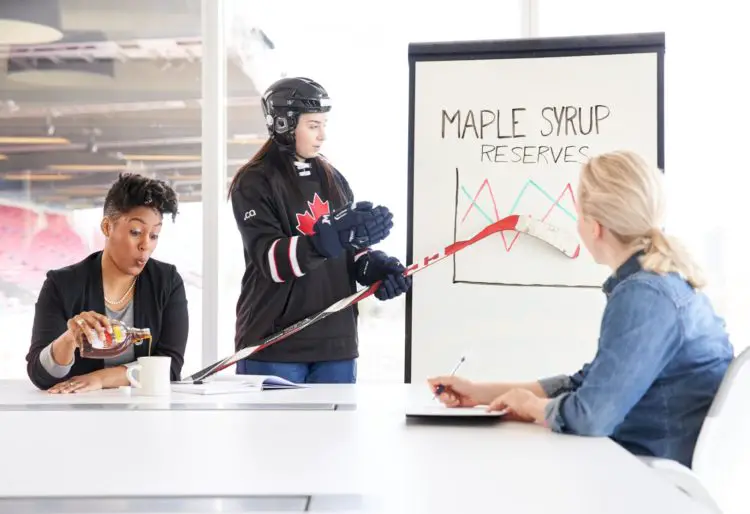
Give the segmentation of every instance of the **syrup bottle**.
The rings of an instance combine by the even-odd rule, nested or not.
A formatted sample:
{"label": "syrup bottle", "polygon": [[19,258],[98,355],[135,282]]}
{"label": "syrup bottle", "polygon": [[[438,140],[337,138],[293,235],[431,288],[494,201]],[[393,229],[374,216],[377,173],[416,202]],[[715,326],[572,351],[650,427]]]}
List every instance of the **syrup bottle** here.
{"label": "syrup bottle", "polygon": [[142,329],[130,327],[119,321],[110,319],[109,321],[112,328],[112,333],[104,332],[104,338],[101,338],[95,333],[93,338],[89,338],[85,333],[82,333],[77,341],[81,356],[85,358],[102,359],[115,357],[124,353],[129,346],[133,344],[138,345],[142,344],[144,340],[148,340],[149,346],[149,356],[151,353],[151,345],[152,337],[149,328]]}

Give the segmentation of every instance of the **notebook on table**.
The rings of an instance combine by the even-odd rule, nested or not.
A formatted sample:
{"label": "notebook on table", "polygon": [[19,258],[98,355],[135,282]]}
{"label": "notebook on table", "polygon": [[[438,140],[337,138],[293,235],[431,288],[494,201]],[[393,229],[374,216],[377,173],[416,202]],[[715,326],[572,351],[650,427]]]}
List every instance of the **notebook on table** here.
{"label": "notebook on table", "polygon": [[257,392],[266,390],[289,389],[303,388],[308,386],[301,384],[297,384],[277,376],[263,375],[228,375],[224,376],[214,376],[198,384],[172,383],[172,391],[178,393],[197,394],[202,395]]}
{"label": "notebook on table", "polygon": [[502,417],[507,411],[494,411],[488,412],[486,406],[466,407],[447,407],[439,403],[415,403],[408,404],[405,410],[406,417],[423,417],[427,418],[431,417],[440,418],[463,418],[470,417],[475,418],[479,417],[484,418],[495,418]]}

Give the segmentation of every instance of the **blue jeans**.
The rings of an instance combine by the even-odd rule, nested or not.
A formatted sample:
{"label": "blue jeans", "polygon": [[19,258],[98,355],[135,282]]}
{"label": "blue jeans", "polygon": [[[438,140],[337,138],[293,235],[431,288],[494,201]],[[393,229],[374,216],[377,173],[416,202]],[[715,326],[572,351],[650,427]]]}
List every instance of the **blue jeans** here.
{"label": "blue jeans", "polygon": [[280,377],[295,383],[356,383],[357,368],[355,359],[307,363],[267,362],[244,359],[237,363],[237,374],[256,375],[271,375]]}

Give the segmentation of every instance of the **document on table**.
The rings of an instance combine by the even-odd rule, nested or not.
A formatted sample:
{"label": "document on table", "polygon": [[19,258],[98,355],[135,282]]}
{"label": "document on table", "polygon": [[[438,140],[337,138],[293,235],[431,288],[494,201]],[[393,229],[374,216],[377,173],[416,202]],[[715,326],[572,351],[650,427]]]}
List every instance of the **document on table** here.
{"label": "document on table", "polygon": [[439,417],[499,417],[505,415],[505,411],[497,411],[487,412],[487,406],[465,407],[447,407],[442,404],[437,402],[433,403],[428,402],[420,403],[413,402],[407,405],[406,412],[406,417],[426,417],[430,416]]}
{"label": "document on table", "polygon": [[259,375],[229,375],[221,376],[217,375],[199,384],[188,384],[172,383],[172,392],[204,395],[257,392],[265,390],[303,388],[308,386],[301,384],[297,384],[277,376]]}

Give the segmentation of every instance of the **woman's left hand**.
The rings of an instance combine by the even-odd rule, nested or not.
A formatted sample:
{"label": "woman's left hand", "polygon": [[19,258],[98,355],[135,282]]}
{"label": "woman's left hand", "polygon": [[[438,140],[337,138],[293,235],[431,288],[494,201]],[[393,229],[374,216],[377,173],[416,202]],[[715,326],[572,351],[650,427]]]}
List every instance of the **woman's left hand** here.
{"label": "woman's left hand", "polygon": [[96,372],[91,373],[71,378],[57,384],[48,390],[49,393],[54,394],[58,394],[81,393],[103,389],[103,382],[100,374]]}
{"label": "woman's left hand", "polygon": [[369,286],[381,280],[380,285],[374,294],[376,298],[382,301],[392,299],[408,291],[412,283],[412,278],[404,276],[405,266],[395,257],[390,257],[381,250],[374,250],[368,252],[357,260],[357,274],[356,281],[363,285]]}
{"label": "woman's left hand", "polygon": [[545,398],[540,398],[527,389],[515,388],[496,398],[489,404],[488,411],[496,411],[507,410],[506,416],[508,419],[528,422],[535,422],[543,424],[545,420],[545,407],[549,400]]}

